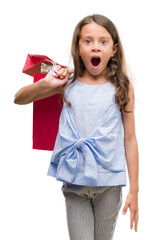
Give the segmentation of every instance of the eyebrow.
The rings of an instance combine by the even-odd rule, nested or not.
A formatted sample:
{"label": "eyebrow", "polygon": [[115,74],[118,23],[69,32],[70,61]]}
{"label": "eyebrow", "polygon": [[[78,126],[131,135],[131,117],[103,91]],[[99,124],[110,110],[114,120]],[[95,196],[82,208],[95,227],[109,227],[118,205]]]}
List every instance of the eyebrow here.
{"label": "eyebrow", "polygon": [[[102,36],[98,38],[103,39],[109,39],[110,41],[110,37]],[[85,36],[80,36],[83,38],[93,38],[93,36],[87,36],[89,35]]]}

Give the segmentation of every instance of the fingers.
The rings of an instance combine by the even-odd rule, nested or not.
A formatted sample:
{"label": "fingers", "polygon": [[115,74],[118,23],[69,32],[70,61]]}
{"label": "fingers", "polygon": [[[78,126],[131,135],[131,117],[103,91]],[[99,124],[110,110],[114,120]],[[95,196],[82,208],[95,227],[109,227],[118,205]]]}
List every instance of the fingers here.
{"label": "fingers", "polygon": [[126,214],[129,206],[129,203],[126,202],[122,212],[124,215]]}
{"label": "fingers", "polygon": [[137,233],[138,223],[138,211],[136,210],[131,210],[130,221],[130,227],[132,230],[134,225],[134,229]]}
{"label": "fingers", "polygon": [[59,78],[63,79],[68,75],[73,73],[75,72],[71,69],[66,68],[62,68],[62,67],[58,65],[57,68],[58,71],[57,74]]}
{"label": "fingers", "polygon": [[68,73],[67,69],[62,69],[58,72],[58,76],[62,79],[65,78],[68,74]]}
{"label": "fingers", "polygon": [[132,210],[132,205],[131,207],[130,203],[126,202],[125,204],[122,212],[124,216],[127,212],[128,208],[130,208],[130,227],[132,230],[134,225],[134,229],[137,233],[138,225],[138,219],[139,221],[138,213],[138,209],[134,208]]}
{"label": "fingers", "polygon": [[59,79],[61,80],[59,84],[61,86],[65,84],[68,80],[68,74],[66,77],[62,78]]}
{"label": "fingers", "polygon": [[134,212],[135,211],[131,210],[130,217],[130,228],[132,229],[133,228],[134,216]]}
{"label": "fingers", "polygon": [[139,221],[138,210],[135,215],[135,230],[137,233],[138,225],[138,219]]}
{"label": "fingers", "polygon": [[62,79],[66,77],[68,74],[68,70],[64,68],[60,68],[62,69],[59,69],[57,73],[58,77]]}

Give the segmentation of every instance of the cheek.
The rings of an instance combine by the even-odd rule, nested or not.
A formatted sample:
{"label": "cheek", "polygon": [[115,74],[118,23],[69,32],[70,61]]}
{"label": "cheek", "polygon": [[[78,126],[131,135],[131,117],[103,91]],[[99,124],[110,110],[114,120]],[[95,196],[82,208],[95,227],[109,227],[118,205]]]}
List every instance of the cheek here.
{"label": "cheek", "polygon": [[105,61],[109,61],[112,56],[112,51],[106,51],[104,52],[103,53],[104,59]]}
{"label": "cheek", "polygon": [[83,48],[81,47],[79,47],[79,56],[83,57],[85,52]]}
{"label": "cheek", "polygon": [[83,62],[86,62],[87,56],[87,54],[85,50],[80,48],[79,52],[79,56],[80,56]]}

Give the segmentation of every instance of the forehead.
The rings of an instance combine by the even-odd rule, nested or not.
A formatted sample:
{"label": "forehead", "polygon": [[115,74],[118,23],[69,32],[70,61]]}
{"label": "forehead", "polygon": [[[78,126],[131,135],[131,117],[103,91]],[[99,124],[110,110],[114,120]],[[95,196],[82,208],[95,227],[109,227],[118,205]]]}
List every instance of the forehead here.
{"label": "forehead", "polygon": [[84,25],[81,30],[81,37],[89,36],[93,37],[91,36],[96,37],[103,37],[112,38],[109,32],[102,26],[94,22],[91,22],[91,23]]}

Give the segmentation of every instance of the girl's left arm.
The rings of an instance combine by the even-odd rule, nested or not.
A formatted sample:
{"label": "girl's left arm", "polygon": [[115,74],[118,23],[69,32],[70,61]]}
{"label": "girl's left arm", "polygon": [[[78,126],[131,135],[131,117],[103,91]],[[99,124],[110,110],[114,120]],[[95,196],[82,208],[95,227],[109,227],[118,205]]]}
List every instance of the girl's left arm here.
{"label": "girl's left arm", "polygon": [[129,90],[129,94],[130,100],[126,107],[127,112],[128,111],[132,111],[131,113],[127,113],[124,111],[122,111],[122,115],[124,130],[124,140],[125,152],[127,164],[129,179],[130,188],[126,200],[123,210],[123,214],[126,214],[127,210],[130,209],[130,224],[131,230],[133,227],[133,223],[135,226],[135,231],[137,231],[138,219],[139,218],[138,213],[138,199],[139,185],[138,181],[139,175],[139,164],[138,149],[138,145],[136,137],[135,129],[134,108],[134,91],[132,83],[130,82]]}

